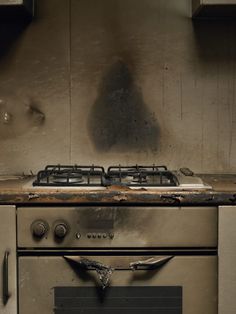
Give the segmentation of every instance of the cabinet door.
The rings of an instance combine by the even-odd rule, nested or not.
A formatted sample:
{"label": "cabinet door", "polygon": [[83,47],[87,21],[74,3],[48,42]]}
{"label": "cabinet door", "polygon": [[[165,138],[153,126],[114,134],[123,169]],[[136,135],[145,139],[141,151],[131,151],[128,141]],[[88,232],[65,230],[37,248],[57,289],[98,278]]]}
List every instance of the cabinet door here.
{"label": "cabinet door", "polygon": [[219,314],[236,314],[236,206],[223,206],[219,208]]}
{"label": "cabinet door", "polygon": [[0,206],[0,263],[1,267],[0,274],[0,314],[17,314],[17,306],[16,271],[16,211],[14,206]]}

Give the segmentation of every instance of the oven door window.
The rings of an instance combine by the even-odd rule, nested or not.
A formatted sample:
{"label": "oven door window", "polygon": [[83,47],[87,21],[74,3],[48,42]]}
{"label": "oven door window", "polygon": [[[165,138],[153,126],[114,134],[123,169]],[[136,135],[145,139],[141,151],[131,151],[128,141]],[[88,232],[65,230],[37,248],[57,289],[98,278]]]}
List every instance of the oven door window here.
{"label": "oven door window", "polygon": [[82,313],[84,314],[101,313],[119,314],[117,313],[130,314],[152,314],[156,313],[161,314],[182,314],[182,287],[169,286],[137,287],[129,287],[110,287],[106,289],[97,289],[93,287],[56,287],[54,290],[54,313],[59,314],[65,313],[68,314]]}
{"label": "oven door window", "polygon": [[141,263],[141,267],[130,268],[130,264],[138,266],[140,261],[147,260],[147,257],[133,256],[90,256],[87,260],[95,260],[104,265],[111,265],[113,269],[107,288],[102,287],[101,280],[99,273],[93,266],[81,267],[77,263],[72,264],[62,256],[21,256],[19,260],[19,314],[26,314],[81,314],[112,313],[133,314],[197,314],[202,313],[217,314],[217,256],[175,256],[157,267],[149,267],[149,263]]}

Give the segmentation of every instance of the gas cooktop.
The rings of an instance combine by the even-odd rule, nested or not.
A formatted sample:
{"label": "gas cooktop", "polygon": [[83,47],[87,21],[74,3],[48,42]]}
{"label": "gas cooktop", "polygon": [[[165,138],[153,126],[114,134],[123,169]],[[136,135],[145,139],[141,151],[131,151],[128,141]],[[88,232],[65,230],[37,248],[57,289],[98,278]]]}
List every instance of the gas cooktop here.
{"label": "gas cooktop", "polygon": [[124,186],[132,188],[159,188],[182,189],[209,189],[211,187],[203,182],[201,178],[195,176],[193,172],[187,168],[182,168],[178,171],[169,171],[166,166],[158,166],[154,165],[150,166],[141,166],[137,165],[133,166],[111,166],[106,170],[101,166],[97,166],[93,165],[89,166],[73,165],[47,165],[44,170],[39,171],[36,178],[33,182],[33,186],[42,187],[69,187],[98,188],[105,188],[109,186]]}

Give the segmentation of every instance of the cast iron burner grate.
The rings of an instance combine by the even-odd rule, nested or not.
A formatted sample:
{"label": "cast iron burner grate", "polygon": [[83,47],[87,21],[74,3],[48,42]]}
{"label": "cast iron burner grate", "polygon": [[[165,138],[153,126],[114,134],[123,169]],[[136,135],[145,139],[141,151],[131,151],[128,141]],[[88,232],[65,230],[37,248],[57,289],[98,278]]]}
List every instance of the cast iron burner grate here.
{"label": "cast iron burner grate", "polygon": [[34,186],[91,186],[98,187],[104,186],[119,185],[131,187],[160,187],[177,186],[179,183],[175,175],[164,166],[138,166],[140,165],[132,166],[113,166],[108,168],[107,172],[105,172],[104,168],[99,166],[82,166],[76,165],[72,166],[54,165],[48,165],[45,169],[38,172],[37,178],[33,183]]}
{"label": "cast iron burner grate", "polygon": [[175,175],[171,171],[167,170],[167,166],[140,166],[138,165],[129,167],[119,166],[113,166],[108,168],[107,175],[108,180],[107,181],[107,185],[112,184],[119,184],[133,187],[137,186],[148,187],[157,187],[164,186],[162,187],[174,186],[178,186],[178,181]]}
{"label": "cast iron burner grate", "polygon": [[47,165],[45,169],[38,172],[37,178],[33,183],[34,186],[103,186],[103,180],[105,172],[104,168],[102,167],[91,165],[93,166],[85,166],[75,165],[71,166],[63,165]]}

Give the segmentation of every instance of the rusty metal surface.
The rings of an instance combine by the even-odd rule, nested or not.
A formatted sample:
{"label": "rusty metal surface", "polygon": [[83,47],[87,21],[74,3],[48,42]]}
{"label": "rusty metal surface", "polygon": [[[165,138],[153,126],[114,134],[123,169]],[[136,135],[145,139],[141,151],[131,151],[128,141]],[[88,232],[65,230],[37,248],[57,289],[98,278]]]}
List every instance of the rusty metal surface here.
{"label": "rusty metal surface", "polygon": [[34,193],[25,191],[15,191],[0,191],[0,204],[76,204],[111,204],[142,204],[169,205],[177,206],[184,205],[213,205],[211,206],[220,205],[236,205],[236,192],[215,192],[217,191],[207,192],[187,191],[174,193],[173,191],[169,192],[165,192],[135,191],[98,191],[90,192],[80,191],[76,192],[76,191],[65,192],[59,191],[55,192],[43,191],[35,191]]}
{"label": "rusty metal surface", "polygon": [[205,180],[204,181],[213,186],[213,190],[197,191],[167,191],[149,190],[142,189],[134,191],[128,188],[111,187],[101,191],[89,191],[77,189],[69,189],[65,190],[61,189],[41,189],[33,188],[23,189],[23,187],[29,179],[7,180],[0,181],[0,204],[47,204],[75,204],[102,203],[107,204],[111,203],[120,205],[132,203],[141,204],[172,205],[176,206],[193,204],[198,205],[236,205],[236,176],[232,175],[205,175],[201,177]]}
{"label": "rusty metal surface", "polygon": [[181,200],[172,193],[170,194],[160,195],[157,193],[154,194],[149,192],[137,194],[126,193],[125,195],[126,201],[118,202],[115,198],[121,194],[119,193],[101,193],[96,192],[87,194],[85,193],[68,193],[64,194],[59,192],[60,193],[37,193],[33,194],[27,193],[0,193],[0,204],[23,204],[27,203],[34,204],[74,204],[83,204],[87,203],[100,204],[109,203],[118,204],[128,204],[130,203],[164,205],[171,205],[175,206],[184,205],[236,205],[236,193],[221,193],[217,192],[209,194],[197,193],[189,193],[181,195]]}

